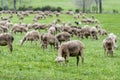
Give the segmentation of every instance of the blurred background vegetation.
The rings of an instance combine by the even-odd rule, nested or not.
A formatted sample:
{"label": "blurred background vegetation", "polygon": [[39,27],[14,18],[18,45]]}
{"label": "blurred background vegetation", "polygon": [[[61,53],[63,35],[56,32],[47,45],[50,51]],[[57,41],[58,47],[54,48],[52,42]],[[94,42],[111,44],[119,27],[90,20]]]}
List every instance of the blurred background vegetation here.
{"label": "blurred background vegetation", "polygon": [[[65,10],[63,11],[70,10],[76,10],[74,11],[78,10],[82,11],[83,7],[81,6],[83,6],[82,2],[83,0],[2,0],[0,1],[1,7],[0,5],[0,10],[14,10],[14,1],[16,1],[16,10],[24,10],[22,11],[27,10],[45,10],[40,8],[44,8],[48,10],[52,8],[52,11],[56,10],[60,11]],[[98,12],[98,7],[95,6],[97,6],[96,1],[102,1],[102,9],[103,13],[119,13],[120,9],[119,7],[120,3],[119,0],[84,0],[85,1],[85,5],[86,9],[85,12]]]}

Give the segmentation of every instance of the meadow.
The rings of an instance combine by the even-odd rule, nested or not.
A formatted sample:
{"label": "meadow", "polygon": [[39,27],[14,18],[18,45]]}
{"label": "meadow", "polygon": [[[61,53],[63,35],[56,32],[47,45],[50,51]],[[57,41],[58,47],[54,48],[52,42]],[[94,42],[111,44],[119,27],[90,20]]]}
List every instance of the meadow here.
{"label": "meadow", "polygon": [[[17,3],[17,9],[22,6],[28,7],[31,6],[34,8],[37,7],[42,7],[48,5],[55,7],[61,7],[65,10],[73,10],[78,9],[80,8],[75,5],[75,1],[73,0],[21,0],[21,4],[20,5],[20,0],[18,0]],[[103,12],[107,13],[105,12],[110,13],[114,11],[112,10],[115,10],[119,12],[120,12],[120,7],[119,9],[120,1],[118,0],[102,0],[103,6],[102,4],[103,8]],[[10,9],[13,8],[13,1],[12,0],[11,0],[4,1],[5,5],[4,3],[5,7],[7,4]],[[1,5],[1,1],[0,3]]]}
{"label": "meadow", "polygon": [[[120,75],[119,69],[120,70],[120,45],[120,41],[119,43],[120,37],[120,27],[119,29],[120,22],[119,24],[120,19],[120,15],[118,14],[87,14],[88,18],[89,17],[92,15],[93,15],[99,20],[102,27],[107,30],[108,33],[112,32],[116,34],[118,37],[118,43],[117,41],[118,48],[115,50],[114,55],[113,57],[108,57],[104,55],[104,52],[102,47],[102,43],[103,39],[107,36],[99,36],[99,40],[94,40],[90,38],[88,39],[82,39],[75,36],[71,38],[73,39],[71,40],[78,40],[82,41],[85,45],[84,55],[85,61],[85,62],[82,66],[81,60],[80,60],[78,68],[76,65],[76,58],[74,57],[70,57],[69,59],[69,63],[67,66],[64,64],[61,66],[60,67],[56,61],[55,63],[55,58],[57,57],[58,51],[50,48],[50,45],[44,52],[40,47],[40,42],[36,43],[38,44],[36,46],[33,42],[32,44],[29,42],[25,42],[23,46],[20,46],[20,41],[23,37],[26,34],[24,33],[20,34],[22,33],[13,34],[14,38],[13,47],[13,51],[11,55],[7,46],[2,47],[1,45],[0,48],[0,80],[118,80],[120,79],[119,75]],[[75,24],[74,23],[75,19],[69,15],[65,15],[63,14],[59,17],[62,21],[67,22],[71,22],[74,26]],[[52,22],[56,19],[55,15],[54,17],[47,17],[47,19],[40,20],[39,22],[41,23],[48,24]],[[30,17],[24,17],[26,18],[22,21],[25,23],[32,23],[33,15],[28,16]],[[18,23],[18,19],[16,15],[15,14],[11,21],[14,23]],[[44,32],[45,31],[40,31],[40,34]],[[3,14],[3,16],[8,16],[5,14]]]}

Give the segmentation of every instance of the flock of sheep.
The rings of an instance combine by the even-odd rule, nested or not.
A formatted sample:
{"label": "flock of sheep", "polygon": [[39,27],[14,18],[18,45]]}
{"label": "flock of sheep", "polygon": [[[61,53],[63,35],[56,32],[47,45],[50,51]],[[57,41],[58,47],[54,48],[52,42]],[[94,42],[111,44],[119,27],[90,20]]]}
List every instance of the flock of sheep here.
{"label": "flock of sheep", "polygon": [[[46,12],[38,11],[25,11],[27,12],[20,11],[16,13],[15,13],[11,11],[2,11],[1,10],[0,15],[5,14],[10,14],[8,15],[10,16],[6,17],[1,16],[0,27],[0,46],[4,46],[8,45],[9,48],[11,53],[12,53],[12,44],[14,40],[14,38],[13,34],[15,34],[19,32],[22,33],[26,33],[24,37],[20,40],[20,44],[21,46],[27,41],[34,41],[36,45],[38,40],[39,41],[42,49],[45,50],[48,46],[49,45],[54,48],[58,49],[58,55],[56,59],[56,61],[60,63],[61,64],[64,60],[66,64],[67,63],[69,59],[67,59],[71,56],[76,57],[77,61],[77,65],[78,67],[79,60],[79,56],[81,56],[82,62],[83,64],[84,62],[84,50],[85,46],[84,43],[78,40],[72,40],[70,39],[74,36],[76,36],[83,39],[85,38],[89,38],[89,37],[93,39],[98,40],[100,35],[107,35],[107,36],[103,41],[103,47],[105,55],[109,55],[109,54],[113,56],[113,51],[114,53],[115,48],[117,48],[116,41],[117,43],[117,36],[113,33],[108,34],[106,30],[101,27],[98,20],[93,16],[90,17],[92,18],[88,18],[85,13],[77,13],[77,14],[72,11],[62,12],[58,12],[44,11]],[[64,22],[58,17],[62,14],[64,14],[73,16],[74,20],[74,26],[72,23],[68,22]],[[42,24],[38,22],[38,21],[42,19],[46,19],[48,17],[52,17],[55,16],[58,18],[49,24]],[[24,18],[28,16],[28,18],[30,14],[32,14],[34,15],[33,22],[32,24],[27,24],[23,23]],[[11,20],[13,17],[13,15],[17,15],[17,16],[19,19],[19,23],[15,24],[12,23]],[[40,33],[40,31],[41,29],[45,31],[44,33]],[[95,26],[94,27],[90,27],[91,24]],[[84,24],[84,26],[83,27],[79,26],[81,25]]]}

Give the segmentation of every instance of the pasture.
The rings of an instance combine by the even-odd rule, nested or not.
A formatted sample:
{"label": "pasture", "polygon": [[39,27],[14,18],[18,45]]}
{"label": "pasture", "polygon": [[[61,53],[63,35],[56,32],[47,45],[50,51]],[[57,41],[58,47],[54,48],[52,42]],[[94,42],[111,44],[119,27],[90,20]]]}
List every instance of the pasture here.
{"label": "pasture", "polygon": [[[82,39],[75,36],[71,38],[73,39],[71,40],[78,40],[82,41],[85,45],[85,49],[84,54],[85,62],[82,66],[81,59],[80,60],[79,65],[77,68],[76,63],[76,58],[74,57],[70,57],[69,60],[69,65],[66,66],[64,63],[62,66],[59,66],[57,62],[55,62],[55,58],[57,57],[58,53],[58,51],[50,48],[50,45],[44,52],[40,47],[40,41],[39,43],[38,41],[36,46],[33,42],[32,44],[29,42],[25,42],[23,46],[20,46],[20,41],[23,37],[26,34],[24,33],[19,33],[13,34],[14,38],[13,47],[13,51],[11,55],[9,52],[9,50],[7,46],[2,47],[1,45],[0,48],[0,80],[97,80],[118,80],[120,79],[119,75],[120,75],[119,69],[120,71],[120,48],[120,44],[119,40],[120,36],[120,27],[119,29],[120,22],[119,24],[120,19],[120,15],[118,14],[87,14],[88,18],[89,17],[92,15],[93,15],[99,20],[102,27],[107,30],[108,33],[112,32],[116,34],[118,37],[118,43],[117,41],[118,48],[115,50],[114,55],[115,56],[111,57],[104,56],[104,52],[102,47],[102,43],[103,39],[107,36],[99,36],[99,40],[94,40],[90,38],[88,39]],[[69,15],[63,14],[59,17],[62,21],[67,22],[71,22],[74,26],[75,24],[74,23],[75,19],[71,16]],[[41,23],[48,24],[52,22],[56,19],[56,16],[51,17],[48,17],[39,21]],[[29,23],[33,23],[33,21],[32,20],[34,15],[30,15],[24,19],[23,22],[28,24]],[[18,23],[18,19],[16,15],[15,14],[11,20],[12,23]],[[2,14],[2,16],[8,16],[8,14]],[[40,31],[40,34],[44,32],[43,30]]]}
{"label": "pasture", "polygon": [[[76,10],[74,9],[78,8],[75,4],[74,0],[21,0],[22,1],[21,5],[19,2],[20,0],[18,1],[17,2],[17,8],[21,6],[25,6],[26,7],[32,6],[33,8],[38,7],[42,7],[48,5],[50,5],[54,7],[58,7],[58,6],[63,8],[65,10]],[[113,12],[113,10],[118,10],[116,11],[120,12],[120,8],[119,7],[120,3],[119,0],[103,0],[103,12]],[[13,1],[12,0],[8,0],[8,2],[4,1],[6,3],[3,5],[8,5],[10,9],[13,8]]]}

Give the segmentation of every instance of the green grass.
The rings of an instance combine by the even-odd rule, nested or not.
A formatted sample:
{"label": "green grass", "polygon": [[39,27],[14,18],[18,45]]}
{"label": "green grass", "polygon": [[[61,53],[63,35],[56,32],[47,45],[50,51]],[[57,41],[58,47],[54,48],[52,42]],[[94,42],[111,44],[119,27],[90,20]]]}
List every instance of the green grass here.
{"label": "green grass", "polygon": [[[48,5],[56,7],[58,7],[58,6],[63,8],[65,10],[73,10],[77,8],[79,8],[74,4],[74,0],[20,0],[22,1],[21,5],[18,0],[17,2],[17,9],[19,6],[23,6],[27,7],[32,6],[33,8],[38,7],[42,7]],[[120,13],[120,6],[119,8],[120,3],[119,0],[102,0],[103,2],[103,12],[112,12],[113,10],[114,9],[119,11]],[[8,4],[9,8],[13,8],[13,1],[11,0],[7,0],[9,1]],[[6,1],[4,1],[5,3],[6,6]],[[0,3],[1,5],[1,0]]]}
{"label": "green grass", "polygon": [[[11,54],[9,54],[9,50],[7,46],[2,47],[1,45],[0,48],[0,80],[118,80],[120,79],[119,75],[120,75],[119,69],[120,70],[120,46],[120,41],[119,43],[120,37],[120,22],[119,24],[120,19],[120,15],[118,14],[112,15],[114,14],[94,14],[97,19],[99,20],[102,27],[106,29],[109,33],[111,32],[115,33],[118,37],[118,43],[117,41],[118,46],[118,50],[117,48],[114,53],[114,57],[105,57],[103,52],[102,43],[103,39],[107,36],[101,36],[98,41],[91,39],[82,39],[75,37],[72,38],[72,40],[76,40],[74,39],[81,40],[85,45],[85,50],[84,54],[85,58],[85,63],[82,65],[80,60],[78,68],[76,65],[76,58],[74,57],[70,57],[69,60],[69,65],[66,66],[64,63],[62,66],[59,66],[57,62],[55,62],[55,58],[57,57],[57,50],[54,50],[50,48],[50,45],[46,51],[44,51],[40,48],[40,44],[39,41],[37,45],[36,46],[33,42],[32,44],[29,42],[25,42],[23,46],[20,46],[20,45],[19,41],[22,39],[25,34],[25,33],[22,34],[18,33],[13,35],[15,39],[13,43],[13,53]],[[72,16],[66,15],[60,15],[60,20],[61,18],[64,22],[68,22],[68,21],[72,23],[75,21]],[[40,23],[43,23],[48,24],[52,22],[56,19],[55,15],[53,18],[48,17],[48,18],[44,20],[40,20]],[[25,23],[32,23],[33,15],[28,16],[30,17],[25,17],[24,22]],[[12,20],[13,23],[18,23],[18,20],[15,15]],[[94,15],[92,14],[87,14],[87,16],[89,16]],[[5,13],[4,16],[6,16]]]}

